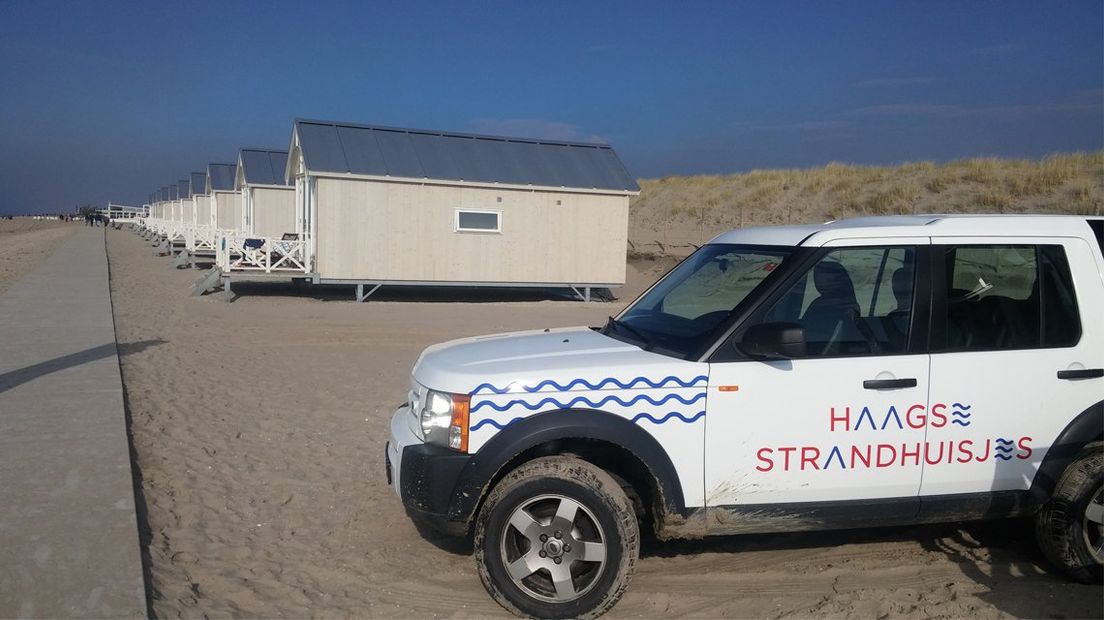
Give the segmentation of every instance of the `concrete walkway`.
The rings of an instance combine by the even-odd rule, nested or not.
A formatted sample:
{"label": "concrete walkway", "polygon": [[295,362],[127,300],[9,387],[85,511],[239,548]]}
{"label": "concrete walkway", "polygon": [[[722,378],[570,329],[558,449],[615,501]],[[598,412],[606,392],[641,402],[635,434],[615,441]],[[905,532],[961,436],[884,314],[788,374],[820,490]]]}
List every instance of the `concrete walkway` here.
{"label": "concrete walkway", "polygon": [[103,228],[81,228],[44,262],[0,296],[0,617],[143,617],[147,615],[122,388],[112,314]]}

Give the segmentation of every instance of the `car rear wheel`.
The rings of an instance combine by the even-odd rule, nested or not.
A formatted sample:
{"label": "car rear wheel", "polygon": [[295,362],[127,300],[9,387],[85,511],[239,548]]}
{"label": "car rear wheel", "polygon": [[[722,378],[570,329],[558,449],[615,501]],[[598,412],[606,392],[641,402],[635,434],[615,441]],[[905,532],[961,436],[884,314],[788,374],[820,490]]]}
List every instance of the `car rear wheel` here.
{"label": "car rear wheel", "polygon": [[1074,579],[1084,583],[1100,583],[1104,574],[1104,444],[1094,443],[1087,447],[1067,468],[1059,480],[1054,496],[1037,515],[1036,531],[1039,544],[1047,558]]}
{"label": "car rear wheel", "polygon": [[568,456],[543,457],[523,464],[500,481],[491,492],[476,522],[475,552],[481,580],[492,597],[504,607],[517,615],[550,618],[594,618],[615,605],[627,586],[639,553],[639,530],[632,504],[619,484],[608,473],[580,459]]}

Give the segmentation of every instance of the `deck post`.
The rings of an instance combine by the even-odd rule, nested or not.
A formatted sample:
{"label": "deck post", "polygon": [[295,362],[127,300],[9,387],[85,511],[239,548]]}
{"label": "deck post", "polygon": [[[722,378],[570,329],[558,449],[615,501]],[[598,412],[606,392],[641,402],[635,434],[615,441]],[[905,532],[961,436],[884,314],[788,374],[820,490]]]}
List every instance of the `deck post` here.
{"label": "deck post", "polygon": [[364,302],[379,289],[383,285],[380,283],[376,283],[366,294],[364,291],[364,284],[358,283],[356,286],[356,298],[358,302]]}
{"label": "deck post", "polygon": [[229,302],[233,300],[233,295],[231,285],[231,280],[229,275],[223,275],[222,278],[223,293],[223,297],[225,302]]}
{"label": "deck post", "polygon": [[591,287],[587,286],[586,288],[585,286],[584,301],[588,303],[591,299]]}

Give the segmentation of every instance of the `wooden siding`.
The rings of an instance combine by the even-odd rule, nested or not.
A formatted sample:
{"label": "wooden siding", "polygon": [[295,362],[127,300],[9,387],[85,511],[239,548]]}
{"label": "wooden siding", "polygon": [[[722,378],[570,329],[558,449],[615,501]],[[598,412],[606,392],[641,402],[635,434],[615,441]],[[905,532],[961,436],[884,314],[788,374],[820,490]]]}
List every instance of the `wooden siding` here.
{"label": "wooden siding", "polygon": [[213,195],[214,200],[213,204],[216,210],[216,227],[221,230],[239,230],[241,225],[241,195],[237,192],[230,192],[216,191]]}
{"label": "wooden siding", "polygon": [[252,234],[262,237],[280,237],[285,233],[296,233],[295,204],[295,193],[294,188],[281,189],[260,187],[254,187],[249,190],[252,194],[253,213]]}
{"label": "wooden siding", "polygon": [[[326,178],[317,179],[316,264],[320,277],[332,279],[593,284],[623,284],[625,279],[628,203],[627,196],[421,185]],[[457,208],[501,211],[501,233],[455,232]]]}
{"label": "wooden siding", "polygon": [[211,226],[211,215],[210,200],[209,196],[203,195],[194,197],[196,213],[196,224],[202,226]]}
{"label": "wooden siding", "polygon": [[194,210],[194,202],[190,199],[182,201],[182,221],[187,224],[195,224]]}

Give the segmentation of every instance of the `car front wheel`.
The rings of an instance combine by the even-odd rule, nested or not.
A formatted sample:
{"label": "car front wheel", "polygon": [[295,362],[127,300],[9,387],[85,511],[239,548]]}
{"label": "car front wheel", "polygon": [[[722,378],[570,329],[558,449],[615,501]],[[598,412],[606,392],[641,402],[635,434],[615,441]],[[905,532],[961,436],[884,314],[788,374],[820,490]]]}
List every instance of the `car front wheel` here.
{"label": "car front wheel", "polygon": [[523,464],[500,481],[491,492],[477,520],[474,543],[477,563],[483,584],[494,599],[514,614],[546,618],[594,618],[615,605],[627,586],[639,553],[639,530],[632,504],[620,485],[608,473],[580,459],[568,456],[543,457]]}

